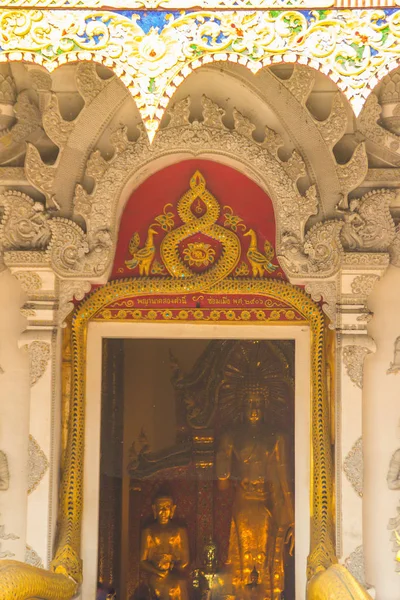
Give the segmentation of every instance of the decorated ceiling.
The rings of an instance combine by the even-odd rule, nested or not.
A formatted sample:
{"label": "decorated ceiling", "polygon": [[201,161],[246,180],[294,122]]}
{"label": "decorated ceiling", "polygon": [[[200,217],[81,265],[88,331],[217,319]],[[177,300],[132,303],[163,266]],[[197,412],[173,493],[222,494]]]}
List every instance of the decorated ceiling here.
{"label": "decorated ceiling", "polygon": [[[128,88],[134,97],[150,139],[154,137],[171,97],[184,79],[194,70],[207,63],[217,61],[239,63],[255,73],[277,62],[300,63],[321,71],[333,80],[348,98],[356,115],[360,112],[369,93],[387,73],[397,67],[400,54],[400,11],[393,8],[362,10],[333,10],[321,8],[317,10],[264,10],[265,0],[251,4],[252,10],[214,10],[222,5],[220,1],[206,3],[204,9],[193,11],[178,10],[190,8],[192,2],[175,1],[173,10],[171,0],[151,3],[152,8],[171,8],[171,13],[164,10],[100,10],[97,3],[68,2],[68,10],[43,10],[38,7],[66,7],[64,0],[44,1],[17,0],[18,6],[36,6],[36,10],[0,9],[0,60],[23,61],[39,64],[51,71],[60,65],[70,62],[94,60],[112,69]],[[129,4],[130,8],[151,6],[139,0]],[[300,0],[294,6],[313,8]],[[244,3],[237,0],[234,7],[243,8]],[[111,4],[119,8],[125,6],[116,2]],[[278,7],[286,7],[287,3],[283,0]],[[86,9],[72,11],[72,6]],[[223,9],[231,5],[223,3]]]}

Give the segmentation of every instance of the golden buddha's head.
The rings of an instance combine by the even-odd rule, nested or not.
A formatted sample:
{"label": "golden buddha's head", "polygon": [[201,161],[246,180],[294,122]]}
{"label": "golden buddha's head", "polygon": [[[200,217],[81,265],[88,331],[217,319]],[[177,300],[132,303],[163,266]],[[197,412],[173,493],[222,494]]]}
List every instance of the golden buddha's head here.
{"label": "golden buddha's head", "polygon": [[262,421],[264,417],[265,406],[267,398],[267,388],[258,382],[248,379],[243,388],[242,396],[243,406],[243,415],[245,420],[252,424],[256,424]]}
{"label": "golden buddha's head", "polygon": [[173,501],[172,497],[166,494],[162,494],[157,496],[154,502],[152,507],[153,509],[154,517],[160,525],[166,525],[173,518],[176,506]]}

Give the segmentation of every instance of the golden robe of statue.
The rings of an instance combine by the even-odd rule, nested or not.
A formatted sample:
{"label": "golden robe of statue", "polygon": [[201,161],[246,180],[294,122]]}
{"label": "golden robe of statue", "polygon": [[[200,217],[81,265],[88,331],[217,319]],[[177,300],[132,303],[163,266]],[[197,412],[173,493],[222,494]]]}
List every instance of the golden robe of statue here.
{"label": "golden robe of statue", "polygon": [[289,543],[289,552],[293,552],[294,538],[293,479],[287,441],[285,436],[273,430],[264,417],[266,397],[266,390],[258,384],[247,384],[242,396],[243,404],[242,421],[226,432],[221,437],[217,452],[216,463],[217,476],[222,485],[230,479],[236,479],[235,497],[233,507],[228,560],[232,565],[234,582],[238,589],[250,583],[251,573],[255,567],[259,575],[259,584],[263,589],[263,598],[279,600],[284,587],[284,545]]}

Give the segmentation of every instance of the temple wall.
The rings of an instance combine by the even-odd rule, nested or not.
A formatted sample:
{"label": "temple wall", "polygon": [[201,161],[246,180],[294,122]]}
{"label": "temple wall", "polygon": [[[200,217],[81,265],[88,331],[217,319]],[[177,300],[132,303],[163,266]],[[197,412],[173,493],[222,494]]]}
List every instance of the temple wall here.
{"label": "temple wall", "polygon": [[368,327],[369,334],[376,342],[376,352],[367,357],[365,362],[363,399],[364,457],[364,487],[363,520],[365,546],[366,574],[368,581],[374,582],[377,600],[397,600],[400,596],[400,578],[395,569],[395,554],[392,550],[391,533],[388,529],[389,519],[395,517],[400,498],[400,492],[388,489],[387,479],[390,460],[394,452],[400,447],[399,429],[400,410],[399,406],[400,383],[398,375],[386,373],[394,359],[394,341],[400,334],[400,314],[399,307],[400,285],[400,270],[391,266],[370,295],[369,304],[374,316]]}
{"label": "temple wall", "polygon": [[[8,470],[3,463],[1,476],[3,484],[0,493],[0,557],[25,561],[25,546],[27,523],[28,442],[30,406],[29,377],[29,365],[28,356],[19,346],[20,338],[25,322],[20,312],[24,297],[18,280],[12,276],[9,270],[2,270],[0,274],[0,383],[1,387],[0,398],[0,414],[1,450],[7,459]],[[8,479],[6,469],[10,475]]]}
{"label": "temple wall", "polygon": [[[62,382],[62,324],[92,287],[113,279],[140,275],[127,266],[133,234],[138,232],[142,250],[154,218],[168,230],[166,208],[187,190],[179,187],[180,162],[213,162],[214,184],[230,206],[232,193],[237,191],[237,206],[235,227],[254,227],[258,233],[258,251],[271,239],[278,274],[310,295],[328,317],[336,343],[331,413],[334,424],[331,431],[336,509],[336,557],[376,600],[399,600],[400,594],[399,564],[390,523],[399,508],[400,490],[389,489],[387,478],[391,457],[400,447],[399,377],[393,368],[395,339],[400,336],[400,196],[397,192],[400,179],[400,75],[395,72],[359,91],[360,73],[347,76],[347,93],[326,65],[318,73],[304,55],[304,64],[260,65],[258,74],[221,56],[216,64],[205,54],[197,69],[169,80],[156,121],[145,117],[150,106],[137,104],[126,82],[94,61],[72,59],[51,74],[37,64],[5,63],[0,67],[0,255],[10,270],[0,268],[0,558],[12,558],[48,569],[53,557],[59,499],[60,460],[68,424],[65,408],[72,382]],[[101,336],[124,337],[184,335],[184,323],[140,324],[140,330],[115,323],[89,324],[87,368],[82,546],[60,561],[68,575],[79,573],[83,558],[82,600],[94,600],[97,575],[101,398]],[[274,328],[255,320],[260,336],[298,338],[296,353],[296,487],[296,600],[306,598],[307,558],[310,546],[311,446],[309,335],[305,328]],[[348,43],[352,29],[356,46],[377,32],[352,19],[353,12],[344,11],[339,43]],[[201,338],[246,335],[246,327],[204,325],[199,321],[191,332]],[[397,66],[389,51],[379,74],[380,78]],[[157,269],[148,276],[169,277],[159,252]],[[131,198],[145,182],[132,213],[124,212]],[[252,183],[242,193],[237,183],[239,173]],[[378,24],[380,34],[390,42],[397,37]],[[162,168],[174,165],[173,175],[163,180]],[[261,240],[258,227],[268,222],[270,229]],[[335,30],[319,10],[320,25]],[[125,439],[125,466],[133,439]],[[238,277],[252,275],[249,261]],[[364,52],[380,63],[367,43]],[[375,11],[362,11],[367,23]],[[235,173],[219,175],[221,165]],[[244,261],[250,248],[242,243]],[[260,204],[252,205],[258,188]],[[156,172],[160,176],[156,183],[149,181]],[[353,112],[345,94],[359,111]],[[385,15],[390,27],[396,19]],[[70,159],[77,147],[77,160]],[[294,31],[293,40],[303,40]]]}
{"label": "temple wall", "polygon": [[31,563],[37,563],[48,567],[52,556],[52,546],[55,533],[57,510],[57,497],[56,492],[58,487],[59,455],[56,449],[56,441],[59,436],[59,413],[60,396],[58,383],[60,378],[59,368],[60,364],[60,354],[57,342],[57,333],[52,329],[38,331],[28,331],[24,336],[24,342],[29,345],[34,344],[34,350],[37,354],[35,360],[39,363],[36,377],[31,369],[31,403],[29,437],[29,453],[30,459],[29,470],[28,501],[27,554]]}
{"label": "temple wall", "polygon": [[336,430],[337,439],[336,456],[337,490],[337,550],[341,560],[345,564],[365,583],[363,564],[362,491],[362,394],[360,376],[362,376],[362,365],[354,364],[356,359],[351,356],[351,351],[354,347],[354,336],[338,334],[337,379],[337,400],[338,404]]}

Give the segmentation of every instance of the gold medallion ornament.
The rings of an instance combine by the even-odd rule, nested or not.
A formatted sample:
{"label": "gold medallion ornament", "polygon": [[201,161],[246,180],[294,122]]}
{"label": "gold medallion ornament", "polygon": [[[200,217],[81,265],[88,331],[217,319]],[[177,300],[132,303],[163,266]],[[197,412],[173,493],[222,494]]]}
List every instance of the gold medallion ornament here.
{"label": "gold medallion ornament", "polygon": [[207,266],[215,261],[215,250],[208,244],[201,242],[196,243],[189,243],[187,248],[183,252],[184,260],[189,263],[189,266]]}

